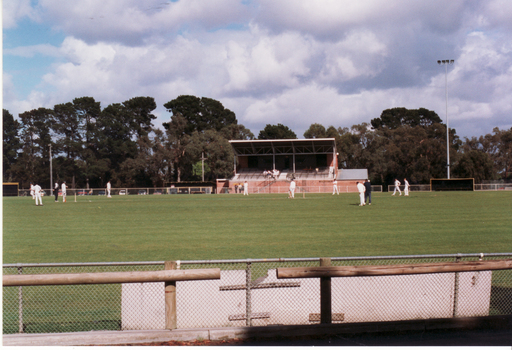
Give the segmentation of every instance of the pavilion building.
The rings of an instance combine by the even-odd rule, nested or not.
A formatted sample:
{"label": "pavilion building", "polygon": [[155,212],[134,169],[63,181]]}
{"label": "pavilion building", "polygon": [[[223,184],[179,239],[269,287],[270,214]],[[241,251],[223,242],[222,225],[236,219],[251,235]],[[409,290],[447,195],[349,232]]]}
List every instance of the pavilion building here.
{"label": "pavilion building", "polygon": [[356,191],[355,181],[365,179],[342,179],[343,170],[338,169],[338,155],[334,138],[320,138],[316,139],[290,139],[268,140],[229,140],[234,152],[233,175],[230,179],[217,179],[217,193],[236,193],[235,188],[241,188],[246,180],[249,185],[249,193],[287,193],[290,181],[294,179],[297,185],[297,192],[332,192],[333,179],[338,179],[338,187],[341,192],[352,192]]}

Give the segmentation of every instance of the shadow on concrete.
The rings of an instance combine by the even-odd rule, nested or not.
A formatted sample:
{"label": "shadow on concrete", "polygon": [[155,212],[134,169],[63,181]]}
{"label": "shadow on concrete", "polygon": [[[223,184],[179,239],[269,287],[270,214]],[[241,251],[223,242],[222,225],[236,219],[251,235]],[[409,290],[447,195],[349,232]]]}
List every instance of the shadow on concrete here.
{"label": "shadow on concrete", "polygon": [[506,330],[498,330],[494,329],[484,330],[481,329],[477,330],[443,330],[396,332],[353,334],[353,335],[346,334],[325,336],[305,337],[279,338],[267,339],[262,338],[256,339],[249,339],[234,343],[233,345],[244,346],[357,346],[512,346],[512,333],[510,329]]}
{"label": "shadow on concrete", "polygon": [[512,346],[512,316],[502,316],[423,320],[373,323],[348,324],[342,325],[291,326],[280,328],[267,327],[267,331],[255,327],[248,329],[243,340],[236,345],[243,346]]}

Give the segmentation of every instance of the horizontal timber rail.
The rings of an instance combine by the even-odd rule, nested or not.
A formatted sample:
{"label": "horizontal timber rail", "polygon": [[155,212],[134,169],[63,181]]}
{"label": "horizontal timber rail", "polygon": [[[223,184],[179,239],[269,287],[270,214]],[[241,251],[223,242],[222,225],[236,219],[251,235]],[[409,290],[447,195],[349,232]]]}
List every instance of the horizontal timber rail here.
{"label": "horizontal timber rail", "polygon": [[185,281],[198,280],[220,279],[220,268],[213,269],[177,270],[149,271],[121,272],[93,273],[63,274],[46,274],[24,275],[3,275],[3,286],[31,286],[54,285],[102,284],[132,283],[155,282]]}
{"label": "horizontal timber rail", "polygon": [[400,265],[368,266],[337,266],[303,267],[281,268],[277,268],[277,278],[310,278],[333,277],[375,276],[403,275],[420,274],[446,273],[494,270],[499,270],[512,269],[512,259],[507,260],[483,261],[473,261],[449,263],[433,263]]}

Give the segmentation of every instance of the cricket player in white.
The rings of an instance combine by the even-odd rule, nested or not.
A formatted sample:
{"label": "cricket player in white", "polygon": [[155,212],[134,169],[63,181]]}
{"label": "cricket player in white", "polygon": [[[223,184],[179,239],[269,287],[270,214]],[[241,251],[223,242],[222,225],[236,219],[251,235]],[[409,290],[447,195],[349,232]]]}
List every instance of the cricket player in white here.
{"label": "cricket player in white", "polygon": [[243,195],[248,195],[248,184],[246,180],[243,185],[243,189],[244,189]]}
{"label": "cricket player in white", "polygon": [[62,184],[61,188],[63,200],[63,203],[66,202],[66,190],[67,187],[66,184],[65,180]]}
{"label": "cricket player in white", "polygon": [[290,181],[289,194],[289,198],[294,198],[294,194],[296,186],[295,181],[292,179],[291,183]]}
{"label": "cricket player in white", "polygon": [[37,207],[38,204],[39,206],[38,201],[42,207],[43,204],[42,202],[41,191],[41,187],[37,184],[34,186],[33,186],[35,201]]}
{"label": "cricket player in white", "polygon": [[404,178],[404,186],[405,184],[404,192],[404,196],[409,196],[409,181],[408,183],[407,179]]}
{"label": "cricket player in white", "polygon": [[339,192],[337,184],[337,180],[335,178],[333,181],[333,191],[332,195],[334,195],[336,192],[339,196]]}
{"label": "cricket player in white", "polygon": [[33,199],[35,199],[35,197],[34,186],[32,182],[30,184],[30,193]]}
{"label": "cricket player in white", "polygon": [[107,183],[106,190],[107,188],[107,197],[110,198],[111,198],[111,184],[109,180]]}
{"label": "cricket player in white", "polygon": [[364,199],[365,191],[366,191],[365,187],[363,183],[358,182],[357,181],[356,186],[359,192],[360,200],[360,205],[358,206],[364,206],[365,204],[365,197]]}
{"label": "cricket player in white", "polygon": [[399,187],[401,184],[399,180],[395,179],[394,185],[395,185],[393,194],[392,195],[394,196],[397,190],[400,194],[399,193],[400,197],[402,195],[401,191]]}

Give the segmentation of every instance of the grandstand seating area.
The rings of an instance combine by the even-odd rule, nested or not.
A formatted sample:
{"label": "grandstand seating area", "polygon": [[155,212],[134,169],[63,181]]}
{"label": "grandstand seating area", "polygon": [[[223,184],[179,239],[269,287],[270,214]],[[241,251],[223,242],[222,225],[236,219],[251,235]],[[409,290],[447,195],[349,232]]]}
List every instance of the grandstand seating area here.
{"label": "grandstand seating area", "polygon": [[246,168],[240,169],[238,173],[230,180],[235,181],[264,181],[269,179],[280,180],[288,180],[292,178],[304,180],[321,180],[332,179],[333,177],[328,167],[320,167],[322,168],[296,170],[294,174],[291,169],[285,169],[279,172],[279,174],[277,177],[272,175],[266,175],[264,170],[252,168]]}

